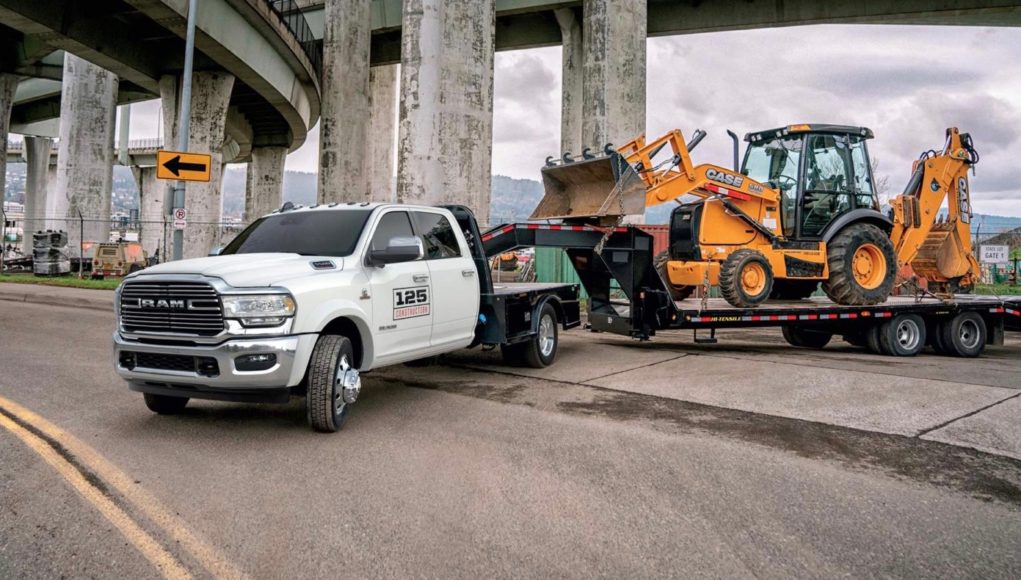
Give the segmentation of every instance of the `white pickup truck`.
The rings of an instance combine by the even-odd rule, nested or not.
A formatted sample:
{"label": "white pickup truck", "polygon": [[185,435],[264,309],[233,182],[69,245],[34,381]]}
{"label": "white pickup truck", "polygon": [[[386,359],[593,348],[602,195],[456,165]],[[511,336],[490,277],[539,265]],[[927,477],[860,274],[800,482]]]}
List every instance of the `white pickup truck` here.
{"label": "white pickup truck", "polygon": [[476,220],[466,208],[375,204],[333,204],[306,208],[289,205],[256,221],[214,256],[159,264],[127,277],[116,293],[117,327],[113,336],[115,368],[134,391],[143,392],[147,407],[159,414],[181,413],[190,398],[253,402],[285,402],[293,395],[306,395],[307,421],[315,430],[333,432],[341,427],[361,388],[360,373],[383,366],[422,360],[467,347],[500,345],[506,362],[544,368],[556,359],[559,326],[567,329],[580,325],[578,284],[493,284]]}

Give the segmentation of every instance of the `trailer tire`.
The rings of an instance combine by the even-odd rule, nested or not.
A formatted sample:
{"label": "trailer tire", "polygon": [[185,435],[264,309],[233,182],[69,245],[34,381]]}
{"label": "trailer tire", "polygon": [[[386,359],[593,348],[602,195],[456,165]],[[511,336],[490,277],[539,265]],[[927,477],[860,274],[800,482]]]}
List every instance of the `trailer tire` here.
{"label": "trailer tire", "polygon": [[936,354],[948,356],[951,354],[943,342],[943,330],[946,323],[947,322],[941,321],[933,324],[930,329],[928,343]]}
{"label": "trailer tire", "polygon": [[824,331],[809,329],[792,325],[786,325],[782,327],[782,332],[785,339],[790,345],[803,348],[822,349],[832,340],[833,333]]}
{"label": "trailer tire", "polygon": [[942,344],[949,354],[954,356],[970,358],[979,356],[984,350],[987,340],[987,327],[983,318],[975,312],[962,312],[943,324],[941,330],[941,335]]}
{"label": "trailer tire", "polygon": [[145,403],[148,409],[153,412],[162,415],[175,415],[181,413],[185,408],[190,399],[186,397],[177,397],[173,396],[148,393],[143,394]]}
{"label": "trailer tire", "polygon": [[868,328],[865,332],[866,346],[869,352],[876,354],[885,354],[882,347],[879,335],[881,324],[877,324]]}
{"label": "trailer tire", "polygon": [[853,346],[863,348],[868,348],[868,344],[867,331],[858,331],[845,334],[842,337],[844,341]]}
{"label": "trailer tire", "polygon": [[922,318],[914,314],[899,314],[888,321],[878,326],[878,338],[884,354],[902,357],[915,356],[924,348],[926,341],[926,327]]}
{"label": "trailer tire", "polygon": [[552,364],[555,360],[559,344],[559,330],[557,326],[557,319],[556,312],[551,304],[547,303],[540,308],[536,335],[523,344],[522,355],[522,362],[526,365],[533,368],[544,368]]}
{"label": "trailer tire", "polygon": [[695,289],[695,286],[674,286],[670,281],[667,270],[667,264],[670,260],[667,250],[654,255],[653,262],[656,271],[675,302],[684,300],[691,296]]}
{"label": "trailer tire", "polygon": [[869,305],[885,302],[892,291],[895,280],[897,262],[894,248],[889,236],[876,226],[865,223],[855,223],[841,230],[827,245],[827,260],[829,268],[829,277],[821,286],[831,300],[842,305]]}
{"label": "trailer tire", "polygon": [[753,250],[742,249],[731,253],[720,266],[719,283],[721,293],[728,303],[739,308],[748,308],[757,306],[767,299],[771,294],[774,280],[773,273],[768,261],[761,253]]}
{"label": "trailer tire", "polygon": [[338,371],[346,366],[350,369],[355,359],[353,346],[349,338],[339,335],[321,335],[316,343],[309,362],[306,400],[307,418],[309,426],[315,431],[324,432],[335,432],[342,428],[351,406],[336,393]]}

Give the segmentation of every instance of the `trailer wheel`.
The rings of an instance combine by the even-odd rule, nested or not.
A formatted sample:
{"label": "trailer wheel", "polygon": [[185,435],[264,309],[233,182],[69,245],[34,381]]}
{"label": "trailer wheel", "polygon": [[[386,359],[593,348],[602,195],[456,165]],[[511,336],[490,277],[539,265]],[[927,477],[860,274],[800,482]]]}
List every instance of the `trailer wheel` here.
{"label": "trailer wheel", "polygon": [[877,324],[868,328],[865,332],[866,347],[868,351],[874,354],[885,354],[882,347],[879,335],[881,324]]}
{"label": "trailer wheel", "polygon": [[189,398],[155,394],[149,393],[143,393],[144,399],[147,408],[153,412],[162,415],[173,415],[181,413],[189,402]]}
{"label": "trailer wheel", "polygon": [[878,326],[878,334],[880,345],[884,354],[906,357],[916,355],[924,348],[926,341],[926,327],[922,318],[914,314],[901,314]]}
{"label": "trailer wheel", "polygon": [[552,305],[545,303],[539,312],[536,334],[528,340],[520,343],[501,345],[501,350],[505,363],[514,366],[522,365],[534,368],[545,368],[554,362],[559,347],[559,334],[556,313]]}
{"label": "trailer wheel", "polygon": [[868,348],[868,344],[867,331],[856,331],[851,333],[845,334],[842,337],[844,341],[853,346],[863,348]]}
{"label": "trailer wheel", "polygon": [[976,357],[980,355],[985,347],[987,339],[987,329],[984,319],[978,314],[974,312],[964,312],[957,315],[942,325],[941,332],[942,345],[950,355],[961,357]]}
{"label": "trailer wheel", "polygon": [[782,326],[782,332],[786,341],[793,346],[805,348],[822,349],[829,343],[834,333],[790,325]]}
{"label": "trailer wheel", "polygon": [[931,325],[928,334],[928,343],[936,354],[943,355],[950,355],[949,351],[943,342],[943,329],[946,322],[940,321]]}
{"label": "trailer wheel", "polygon": [[313,430],[323,432],[335,432],[343,426],[351,405],[345,398],[343,379],[346,372],[353,370],[354,352],[352,344],[348,338],[338,335],[321,335],[316,343],[309,362],[306,399],[307,419]]}
{"label": "trailer wheel", "polygon": [[885,302],[892,291],[895,280],[897,263],[893,245],[886,233],[872,224],[858,223],[842,229],[827,245],[827,259],[829,267],[829,277],[821,286],[831,300],[842,305],[867,305]]}
{"label": "trailer wheel", "polygon": [[755,307],[768,298],[772,290],[774,278],[772,270],[766,258],[759,252],[744,249],[733,252],[720,266],[719,283],[721,293],[728,303],[739,308]]}

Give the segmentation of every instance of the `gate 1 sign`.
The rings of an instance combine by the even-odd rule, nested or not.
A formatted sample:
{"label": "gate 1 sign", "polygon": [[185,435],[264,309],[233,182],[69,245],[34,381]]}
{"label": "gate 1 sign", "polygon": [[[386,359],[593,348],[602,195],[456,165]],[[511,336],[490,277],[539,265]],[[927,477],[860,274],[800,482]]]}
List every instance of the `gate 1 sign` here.
{"label": "gate 1 sign", "polygon": [[1009,246],[1005,245],[981,245],[980,256],[980,262],[990,264],[1005,264],[1009,262]]}

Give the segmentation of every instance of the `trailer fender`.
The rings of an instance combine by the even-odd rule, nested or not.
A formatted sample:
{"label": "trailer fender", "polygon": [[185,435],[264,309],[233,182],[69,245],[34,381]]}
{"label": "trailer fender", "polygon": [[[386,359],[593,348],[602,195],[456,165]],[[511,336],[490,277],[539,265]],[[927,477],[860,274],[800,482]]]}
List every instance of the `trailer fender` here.
{"label": "trailer fender", "polygon": [[564,330],[568,330],[566,323],[565,313],[559,297],[549,294],[537,300],[532,309],[530,324],[531,335],[538,333],[539,318],[539,314],[542,310],[545,304],[549,303],[553,307],[554,311]]}

